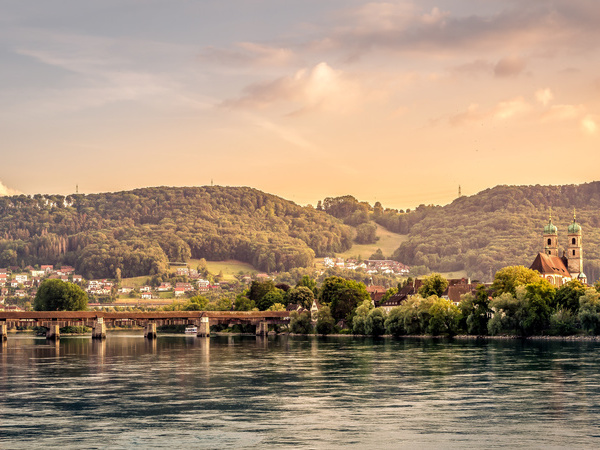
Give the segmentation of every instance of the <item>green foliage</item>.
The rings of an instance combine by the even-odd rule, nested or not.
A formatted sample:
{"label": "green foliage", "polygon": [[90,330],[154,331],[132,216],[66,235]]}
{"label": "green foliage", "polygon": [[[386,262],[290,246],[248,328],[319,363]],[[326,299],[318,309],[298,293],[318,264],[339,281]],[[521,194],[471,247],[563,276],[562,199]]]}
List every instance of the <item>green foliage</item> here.
{"label": "green foliage", "polygon": [[566,309],[572,312],[576,312],[579,307],[579,298],[586,293],[586,288],[582,283],[577,280],[573,280],[564,284],[557,289],[553,301],[550,305],[557,309],[561,308]]}
{"label": "green foliage", "polygon": [[578,316],[582,329],[587,333],[591,335],[596,335],[600,334],[600,293],[592,288],[586,290],[584,295],[580,297],[579,301],[580,303]]}
{"label": "green foliage", "polygon": [[323,305],[317,313],[316,330],[317,334],[327,335],[333,333],[335,330],[335,322],[330,310],[328,306]]}
{"label": "green foliage", "polygon": [[448,286],[448,282],[442,275],[435,273],[428,276],[423,279],[423,283],[418,292],[423,297],[428,297],[434,295],[438,297],[442,295]]}
{"label": "green foliage", "polygon": [[363,223],[358,225],[356,229],[356,233],[355,242],[359,244],[371,244],[375,243],[377,239],[376,234],[377,230],[377,226],[373,223]]}
{"label": "green foliage", "polygon": [[549,333],[552,335],[565,336],[571,335],[576,333],[577,329],[576,317],[571,310],[567,309],[559,309],[553,313],[550,317]]}
{"label": "green foliage", "polygon": [[285,311],[286,309],[285,305],[280,303],[275,303],[269,307],[268,310],[269,311]]}
{"label": "green foliage", "polygon": [[463,295],[458,307],[461,312],[461,317],[463,321],[462,325],[470,335],[486,335],[488,332],[488,322],[491,315],[489,295],[485,286],[481,285],[477,287],[477,291],[475,296],[470,293]]}
{"label": "green foliage", "polygon": [[433,303],[430,307],[428,312],[430,317],[427,329],[428,333],[435,336],[438,335],[445,335],[452,336],[456,334],[458,330],[458,325],[460,314],[460,309],[447,299],[439,298],[433,296]]}
{"label": "green foliage", "polygon": [[238,311],[252,311],[256,306],[255,301],[251,300],[242,294],[240,294],[236,297],[235,304],[235,310]]}
{"label": "green foliage", "polygon": [[264,311],[268,309],[275,304],[284,304],[284,297],[283,292],[279,289],[275,288],[275,289],[268,292],[261,298],[256,302],[256,305],[260,311]]}
{"label": "green foliage", "polygon": [[299,313],[296,311],[292,311],[290,314],[290,332],[297,334],[308,334],[312,332],[312,325],[310,312],[306,311]]}
{"label": "green foliage", "polygon": [[298,286],[289,290],[286,294],[287,304],[298,304],[307,309],[309,309],[314,301],[315,297],[312,290],[305,286]]}
{"label": "green foliage", "polygon": [[375,253],[374,253],[368,258],[371,260],[385,260],[386,258],[383,254],[380,248],[378,248]]}
{"label": "green foliage", "polygon": [[42,282],[39,287],[34,300],[34,309],[37,311],[82,311],[87,309],[88,299],[87,294],[78,285],[60,280],[56,279],[47,279]]}
{"label": "green foliage", "polygon": [[541,278],[539,272],[527,268],[523,266],[509,266],[501,269],[496,272],[492,286],[492,288],[495,292],[497,296],[507,292],[515,296],[517,286],[520,286],[539,281]]}
{"label": "green foliage", "polygon": [[0,267],[23,264],[71,264],[87,278],[113,278],[118,267],[124,278],[167,271],[169,261],[185,261],[191,258],[215,260],[238,259],[265,271],[283,271],[311,265],[315,255],[324,256],[350,249],[352,242],[352,229],[326,214],[309,207],[302,207],[282,199],[247,187],[163,187],[140,189],[128,192],[64,196],[48,195],[0,197]]}
{"label": "green foliage", "polygon": [[516,287],[516,295],[506,292],[493,299],[490,306],[495,312],[488,324],[488,330],[491,335],[504,334],[515,334],[523,337],[538,334],[543,334],[549,327],[552,310],[549,304],[553,297],[552,287],[544,279],[538,282]]}
{"label": "green foliage", "polygon": [[391,309],[384,323],[385,327],[387,333],[393,335],[394,337],[398,337],[406,334],[404,323],[404,309],[400,306],[396,306]]}
{"label": "green foliage", "polygon": [[263,281],[254,281],[251,283],[249,291],[247,295],[249,299],[253,300],[255,302],[259,302],[267,293],[272,291],[276,289],[274,282],[270,280]]}
{"label": "green foliage", "polygon": [[385,311],[381,308],[375,308],[370,310],[365,321],[364,326],[364,330],[365,334],[375,337],[382,336],[385,332],[385,325],[386,315]]}
{"label": "green foliage", "polygon": [[354,314],[352,318],[352,329],[354,334],[358,335],[362,335],[367,334],[366,328],[366,324],[369,313],[373,307],[369,300],[364,300],[361,305],[357,307]]}
{"label": "green foliage", "polygon": [[301,279],[296,285],[297,289],[298,288],[302,286],[309,288],[313,293],[316,296],[318,293],[317,283],[314,279],[307,275],[303,275]]}
{"label": "green foliage", "polygon": [[365,300],[369,300],[370,296],[367,291],[365,285],[352,280],[347,280],[340,277],[333,276],[325,279],[321,287],[320,298],[322,303],[330,306],[332,315],[337,322],[342,319],[351,320],[351,315],[357,305]]}

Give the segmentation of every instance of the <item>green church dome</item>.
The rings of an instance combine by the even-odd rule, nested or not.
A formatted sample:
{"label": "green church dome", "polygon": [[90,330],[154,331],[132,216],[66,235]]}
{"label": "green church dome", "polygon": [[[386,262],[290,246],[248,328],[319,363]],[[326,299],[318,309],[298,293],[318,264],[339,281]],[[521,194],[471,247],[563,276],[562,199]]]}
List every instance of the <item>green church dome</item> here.
{"label": "green church dome", "polygon": [[568,229],[568,233],[571,234],[580,234],[581,232],[581,226],[575,220],[569,225]]}
{"label": "green church dome", "polygon": [[544,226],[544,234],[557,234],[557,228],[553,223],[552,225],[551,218],[546,226]]}

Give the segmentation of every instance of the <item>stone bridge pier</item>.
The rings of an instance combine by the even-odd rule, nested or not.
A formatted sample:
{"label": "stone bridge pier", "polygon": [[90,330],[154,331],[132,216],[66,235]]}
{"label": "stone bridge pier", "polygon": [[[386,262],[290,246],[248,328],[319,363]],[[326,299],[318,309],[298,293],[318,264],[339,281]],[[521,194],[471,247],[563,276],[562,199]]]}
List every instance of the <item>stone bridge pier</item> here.
{"label": "stone bridge pier", "polygon": [[48,328],[46,332],[46,339],[51,340],[59,340],[60,338],[60,326],[57,324],[52,323],[48,325]]}
{"label": "stone bridge pier", "polygon": [[201,317],[197,332],[197,337],[209,337],[210,335],[210,321],[208,317]]}
{"label": "stone bridge pier", "polygon": [[98,317],[94,323],[92,333],[92,339],[106,339],[106,328],[103,317]]}
{"label": "stone bridge pier", "polygon": [[0,321],[0,342],[3,342],[7,340],[7,325],[6,321],[2,321],[1,323]]}
{"label": "stone bridge pier", "polygon": [[268,323],[265,321],[261,321],[257,323],[256,328],[256,335],[259,336],[267,336],[268,334]]}
{"label": "stone bridge pier", "polygon": [[144,337],[151,340],[157,338],[157,331],[156,323],[152,323],[148,322],[145,328],[144,335]]}

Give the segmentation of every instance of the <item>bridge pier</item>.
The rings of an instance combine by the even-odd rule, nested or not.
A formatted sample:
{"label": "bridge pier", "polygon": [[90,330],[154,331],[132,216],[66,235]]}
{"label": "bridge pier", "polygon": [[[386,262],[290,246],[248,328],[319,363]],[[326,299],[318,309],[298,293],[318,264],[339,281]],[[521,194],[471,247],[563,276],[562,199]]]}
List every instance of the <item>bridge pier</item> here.
{"label": "bridge pier", "polygon": [[144,336],[145,338],[150,339],[156,339],[157,337],[156,327],[156,323],[148,323],[145,329]]}
{"label": "bridge pier", "polygon": [[101,340],[106,338],[106,328],[103,317],[99,317],[94,324],[92,332],[92,339],[101,339]]}
{"label": "bridge pier", "polygon": [[256,326],[256,335],[259,336],[267,336],[268,334],[268,325],[266,321],[260,321]]}
{"label": "bridge pier", "polygon": [[197,337],[210,337],[210,325],[209,318],[207,317],[201,317],[200,320],[200,324],[198,328]]}
{"label": "bridge pier", "polygon": [[2,322],[1,324],[0,322],[0,342],[3,342],[7,340],[7,326],[6,322]]}
{"label": "bridge pier", "polygon": [[59,325],[52,324],[48,326],[48,329],[46,333],[46,339],[51,340],[59,340],[60,338],[60,329]]}

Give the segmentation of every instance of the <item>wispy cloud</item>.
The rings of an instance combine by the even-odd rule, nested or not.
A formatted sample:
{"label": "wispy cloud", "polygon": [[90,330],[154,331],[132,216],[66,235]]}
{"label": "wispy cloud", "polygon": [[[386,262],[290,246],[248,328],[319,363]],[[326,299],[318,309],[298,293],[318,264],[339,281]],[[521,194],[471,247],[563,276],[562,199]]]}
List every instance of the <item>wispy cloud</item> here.
{"label": "wispy cloud", "polygon": [[8,196],[17,195],[21,193],[20,191],[11,188],[6,186],[3,182],[0,181],[0,196]]}
{"label": "wispy cloud", "polygon": [[289,107],[287,114],[298,114],[318,110],[342,113],[347,112],[355,108],[359,97],[360,87],[358,83],[340,71],[334,69],[325,62],[322,62],[313,67],[300,70],[290,76],[285,76],[268,82],[252,84],[244,89],[243,93],[240,97],[223,102],[222,106],[226,107],[252,109],[263,109],[273,106],[284,105]]}

